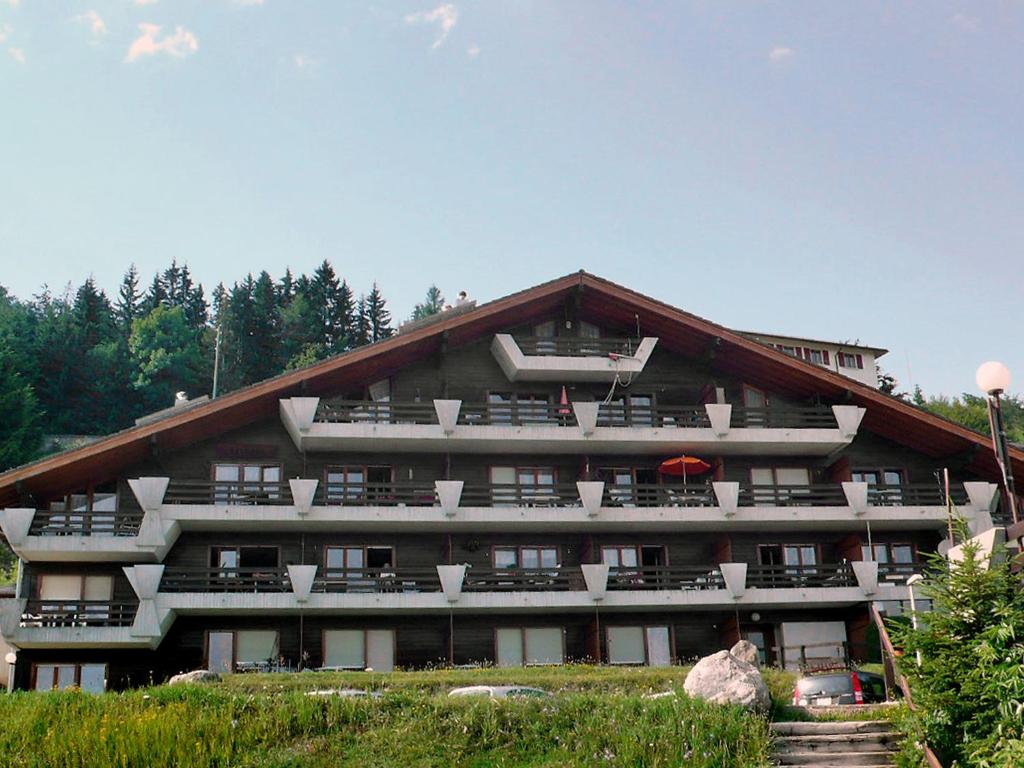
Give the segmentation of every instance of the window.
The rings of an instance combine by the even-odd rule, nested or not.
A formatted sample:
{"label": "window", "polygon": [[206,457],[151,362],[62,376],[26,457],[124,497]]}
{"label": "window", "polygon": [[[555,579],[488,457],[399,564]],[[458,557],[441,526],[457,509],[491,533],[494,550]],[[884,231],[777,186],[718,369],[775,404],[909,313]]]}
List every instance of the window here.
{"label": "window", "polygon": [[582,338],[596,339],[601,338],[601,329],[597,325],[583,321],[579,322],[579,336]]}
{"label": "window", "polygon": [[855,482],[864,482],[868,484],[869,502],[875,505],[901,505],[903,501],[903,493],[904,475],[901,469],[856,469],[851,472],[851,479]]}
{"label": "window", "polygon": [[870,548],[864,543],[861,548],[863,560],[873,560],[881,564],[910,564],[914,562],[914,546],[908,543],[873,543]]}
{"label": "window", "polygon": [[495,630],[496,662],[498,667],[559,664],[564,663],[563,629],[559,627],[551,628],[500,628]]}
{"label": "window", "polygon": [[341,504],[350,503],[377,503],[393,500],[393,467],[387,466],[346,465],[348,466],[328,467],[325,471],[325,492],[328,503]]}
{"label": "window", "polygon": [[669,666],[671,662],[671,649],[670,632],[668,626],[654,626],[648,627],[638,626],[616,627],[607,627],[606,634],[609,663],[660,666]]}
{"label": "window", "polygon": [[786,354],[796,358],[802,357],[802,348],[794,346],[788,345],[776,344],[776,348]]}
{"label": "window", "polygon": [[255,504],[264,501],[275,501],[280,499],[281,468],[278,464],[218,463],[213,465],[214,493],[215,504]]}
{"label": "window", "polygon": [[662,499],[655,486],[661,484],[662,479],[657,471],[649,468],[627,467],[600,467],[597,472],[597,478],[605,483],[608,503],[614,506],[624,507],[643,506],[657,506]]}
{"label": "window", "polygon": [[490,468],[489,473],[492,486],[492,505],[497,506],[513,506],[521,504],[527,506],[548,506],[558,502],[555,495],[556,471],[554,467],[506,467],[496,466]]}
{"label": "window", "polygon": [[530,545],[526,546],[507,546],[495,547],[492,552],[493,566],[497,569],[557,569],[560,565],[560,561],[558,548],[553,546],[545,546]]}
{"label": "window", "polygon": [[328,546],[325,550],[325,569],[330,572],[353,572],[360,575],[364,568],[375,571],[382,569],[389,569],[393,567],[395,560],[393,547],[387,546]]}
{"label": "window", "polygon": [[77,687],[86,692],[95,693],[103,693],[106,688],[106,664],[33,664],[33,690],[38,691],[65,690],[72,687]]}
{"label": "window", "polygon": [[391,672],[394,668],[395,644],[395,634],[393,630],[371,630],[356,629],[352,630],[324,630],[322,638],[323,642],[323,667],[333,669],[371,669],[382,672]]}
{"label": "window", "polygon": [[816,545],[810,544],[763,544],[758,546],[758,558],[761,565],[774,567],[769,570],[768,579],[778,578],[781,586],[789,586],[793,581],[798,580],[805,576],[814,575],[818,571],[814,568],[818,563],[818,554]]}
{"label": "window", "polygon": [[612,399],[600,411],[600,425],[605,426],[632,426],[641,427],[653,425],[653,409],[654,397],[649,394],[635,394],[624,397],[616,397]]}
{"label": "window", "polygon": [[117,508],[117,488],[115,483],[95,487],[85,492],[68,494],[51,501],[48,506],[50,511],[67,513],[50,516],[46,527],[48,533],[58,532],[64,534],[113,535]]}
{"label": "window", "polygon": [[270,667],[277,663],[279,656],[279,639],[277,630],[241,630],[237,631],[211,631],[207,633],[207,670],[215,672],[233,672],[241,669]]}
{"label": "window", "polygon": [[547,394],[539,393],[512,393],[490,392],[488,398],[490,424],[516,424],[545,423],[553,420],[550,411],[550,399]]}
{"label": "window", "polygon": [[762,408],[767,407],[769,401],[767,395],[764,391],[745,384],[743,386],[743,405],[747,408]]}
{"label": "window", "polygon": [[809,492],[810,480],[810,470],[805,467],[760,467],[751,469],[751,494],[755,506],[782,506],[806,503],[806,497]]}
{"label": "window", "polygon": [[618,582],[638,584],[651,583],[659,579],[658,568],[667,565],[667,551],[663,545],[609,545],[601,547],[601,562],[610,567],[610,579],[613,575]]}
{"label": "window", "polygon": [[808,348],[804,347],[803,350],[803,358],[809,362],[822,366],[826,366],[830,365],[830,356],[827,350]]}
{"label": "window", "polygon": [[276,570],[279,565],[279,548],[275,546],[215,546],[211,548],[210,567],[220,570],[221,575],[237,574],[238,569],[244,570],[261,569]]}
{"label": "window", "polygon": [[838,364],[840,368],[860,369],[864,369],[863,358],[861,354],[848,353],[844,352],[837,353]]}

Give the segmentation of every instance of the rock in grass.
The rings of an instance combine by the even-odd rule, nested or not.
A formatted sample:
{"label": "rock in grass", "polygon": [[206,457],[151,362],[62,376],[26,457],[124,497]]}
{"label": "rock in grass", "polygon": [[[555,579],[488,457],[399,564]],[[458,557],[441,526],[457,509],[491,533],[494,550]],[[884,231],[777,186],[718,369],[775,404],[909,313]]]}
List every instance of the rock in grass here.
{"label": "rock in grass", "polygon": [[703,658],[691,669],[684,683],[684,689],[688,695],[714,703],[739,705],[755,711],[767,711],[770,706],[770,693],[757,668],[724,650]]}
{"label": "rock in grass", "polygon": [[179,674],[172,677],[168,682],[169,685],[182,684],[207,683],[220,682],[221,679],[220,674],[206,670],[195,670],[190,672]]}
{"label": "rock in grass", "polygon": [[758,649],[754,644],[746,640],[740,639],[729,651],[732,655],[743,661],[758,668],[760,659]]}

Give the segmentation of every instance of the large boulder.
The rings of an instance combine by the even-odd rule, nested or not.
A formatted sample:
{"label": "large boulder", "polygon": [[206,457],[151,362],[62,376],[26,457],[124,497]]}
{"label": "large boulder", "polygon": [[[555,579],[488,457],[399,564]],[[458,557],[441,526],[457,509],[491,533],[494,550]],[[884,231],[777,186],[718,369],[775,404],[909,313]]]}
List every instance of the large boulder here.
{"label": "large boulder", "polygon": [[723,650],[702,659],[691,669],[684,683],[684,689],[688,695],[715,703],[739,705],[755,711],[768,711],[771,702],[769,691],[756,667],[738,658],[728,651]]}
{"label": "large boulder", "polygon": [[182,684],[207,683],[220,682],[220,674],[206,670],[195,670],[190,672],[179,674],[172,677],[168,682],[169,685]]}
{"label": "large boulder", "polygon": [[754,644],[747,640],[741,639],[729,651],[732,655],[743,661],[758,668],[760,659],[758,648]]}

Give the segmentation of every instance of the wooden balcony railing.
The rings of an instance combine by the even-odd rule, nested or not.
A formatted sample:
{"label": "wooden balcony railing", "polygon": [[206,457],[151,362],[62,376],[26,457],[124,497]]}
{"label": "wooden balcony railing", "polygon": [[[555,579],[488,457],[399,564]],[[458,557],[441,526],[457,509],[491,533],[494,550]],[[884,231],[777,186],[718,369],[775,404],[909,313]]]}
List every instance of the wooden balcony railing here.
{"label": "wooden balcony railing", "polygon": [[141,511],[67,511],[37,510],[28,534],[34,536],[134,536],[138,534],[143,515]]}
{"label": "wooden balcony railing", "polygon": [[543,569],[501,569],[472,567],[467,569],[463,586],[464,592],[510,592],[527,591],[532,592],[585,590],[586,586],[581,570],[577,567],[557,566]]}
{"label": "wooden balcony railing", "polygon": [[163,501],[167,504],[222,505],[280,505],[287,506],[293,504],[290,487],[287,482],[267,482],[261,481],[247,482],[172,480],[169,484]]}
{"label": "wooden balcony railing", "polygon": [[86,600],[69,601],[53,600],[32,600],[28,602],[21,618],[21,627],[123,627],[132,625],[138,607],[136,603]]}
{"label": "wooden balcony railing", "polygon": [[436,411],[432,401],[417,403],[402,403],[366,401],[322,400],[319,404],[315,419],[317,422],[340,423],[399,424],[438,424]]}
{"label": "wooden balcony railing", "polygon": [[442,591],[436,568],[431,568],[328,569],[316,577],[313,587],[313,592],[324,593],[434,593]]}
{"label": "wooden balcony railing", "polygon": [[799,407],[787,406],[750,407],[744,406],[733,406],[731,420],[732,426],[750,428],[812,428],[831,429],[837,427],[834,414],[829,405]]}
{"label": "wooden balcony railing", "polygon": [[747,571],[747,586],[757,588],[796,588],[819,587],[849,587],[858,585],[853,570],[847,562],[838,564],[802,565],[749,565]]}
{"label": "wooden balcony railing", "polygon": [[240,592],[247,593],[279,593],[292,591],[286,567],[242,567],[234,568],[226,567],[214,568],[169,566],[164,571],[159,588],[161,592],[180,593]]}
{"label": "wooden balcony railing", "polygon": [[710,424],[705,407],[701,405],[641,405],[626,403],[607,403],[600,406],[596,425],[604,427],[626,427],[693,428],[709,428]]}
{"label": "wooden balcony railing", "polygon": [[634,507],[705,507],[716,506],[718,502],[711,488],[701,483],[693,486],[650,484],[618,485],[610,484],[605,485],[602,503],[604,506],[625,508]]}
{"label": "wooden balcony railing", "polygon": [[577,486],[573,483],[531,484],[466,483],[463,489],[460,506],[471,507],[509,507],[513,506],[538,507],[576,507],[581,506]]}
{"label": "wooden balcony railing", "polygon": [[492,425],[511,426],[577,426],[576,417],[571,405],[565,404],[528,401],[524,402],[500,403],[462,403],[457,424],[471,426],[488,426]]}
{"label": "wooden balcony railing", "polygon": [[375,482],[329,482],[319,486],[315,503],[319,505],[336,506],[383,506],[390,507],[405,506],[428,507],[435,506],[437,502],[435,487],[432,481],[379,483]]}
{"label": "wooden balcony railing", "polygon": [[[945,490],[936,484],[908,484],[883,488],[869,487],[868,494],[868,503],[874,506],[946,506]],[[963,488],[952,487],[950,493],[954,504],[958,506],[966,504],[968,500],[967,494]]]}
{"label": "wooden balcony railing", "polygon": [[783,507],[806,506],[845,506],[849,503],[840,484],[816,484],[814,485],[744,485],[740,489],[738,502],[740,506]]}
{"label": "wooden balcony railing", "polygon": [[704,590],[725,589],[724,580],[716,565],[695,565],[693,566],[667,566],[623,567],[609,569],[608,589],[629,591],[636,590]]}
{"label": "wooden balcony railing", "polygon": [[625,356],[633,355],[640,343],[640,339],[620,338],[549,337],[517,336],[515,340],[522,354],[530,356],[606,357],[611,354]]}
{"label": "wooden balcony railing", "polygon": [[925,574],[928,567],[928,563],[918,562],[910,563],[879,563],[878,570],[878,578],[880,583],[887,583],[892,584],[905,585],[908,578],[915,574]]}

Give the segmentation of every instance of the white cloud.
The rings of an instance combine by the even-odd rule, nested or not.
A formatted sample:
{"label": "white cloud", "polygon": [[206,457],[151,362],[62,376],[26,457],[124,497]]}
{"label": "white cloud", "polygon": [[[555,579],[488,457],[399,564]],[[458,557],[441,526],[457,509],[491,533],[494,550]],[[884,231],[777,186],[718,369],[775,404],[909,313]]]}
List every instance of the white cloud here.
{"label": "white cloud", "polygon": [[[5,0],[5,1],[8,5],[12,7],[16,7],[20,4],[20,0]],[[17,50],[19,49],[15,49],[13,50]]]}
{"label": "white cloud", "polygon": [[795,51],[791,48],[784,46],[776,46],[769,52],[768,56],[769,60],[774,63],[779,63],[791,60],[795,55]]}
{"label": "white cloud", "polygon": [[162,53],[171,56],[180,58],[195,53],[198,49],[198,41],[194,34],[181,26],[177,26],[174,33],[165,35],[162,39],[157,39],[161,28],[158,24],[142,23],[138,25],[141,32],[140,36],[133,41],[126,56],[125,62],[132,62],[143,56],[150,56]]}
{"label": "white cloud", "polygon": [[13,31],[13,27],[8,24],[0,25],[0,44],[4,43],[8,38]]}
{"label": "white cloud", "polygon": [[980,26],[980,19],[963,13],[956,13],[950,18],[950,23],[962,32],[967,32],[971,33],[979,31]]}
{"label": "white cloud", "polygon": [[416,24],[420,23],[435,24],[439,27],[439,34],[431,47],[435,49],[441,46],[457,22],[458,14],[457,8],[452,4],[443,4],[429,11],[422,11],[406,15],[405,22],[409,24]]}
{"label": "white cloud", "polygon": [[24,52],[21,48],[13,47],[8,49],[8,52],[14,60],[21,64],[25,64],[26,60]]}
{"label": "white cloud", "polygon": [[106,24],[95,10],[90,10],[71,19],[78,23],[83,23],[89,26],[91,33],[94,37],[99,37],[107,33],[107,29]]}
{"label": "white cloud", "polygon": [[476,58],[480,54],[481,50],[479,46],[475,42],[467,48],[467,55],[471,58]]}

